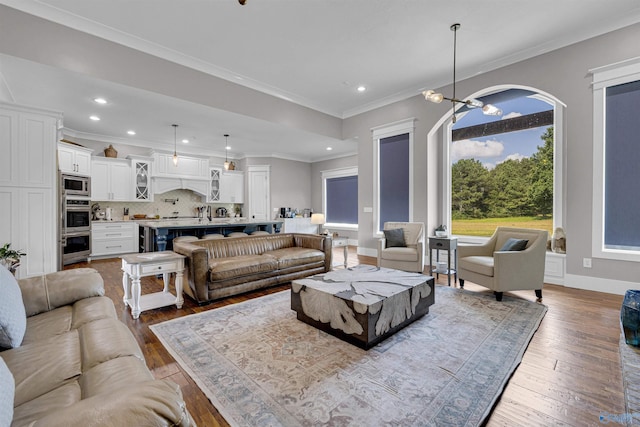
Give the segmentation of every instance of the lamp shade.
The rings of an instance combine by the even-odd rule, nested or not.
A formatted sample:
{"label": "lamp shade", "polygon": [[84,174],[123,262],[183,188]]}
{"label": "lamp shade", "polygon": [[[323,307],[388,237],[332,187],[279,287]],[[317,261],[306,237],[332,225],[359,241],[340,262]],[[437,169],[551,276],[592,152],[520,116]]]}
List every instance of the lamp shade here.
{"label": "lamp shade", "polygon": [[313,213],[311,216],[311,224],[316,224],[320,225],[325,224],[325,217],[323,213]]}

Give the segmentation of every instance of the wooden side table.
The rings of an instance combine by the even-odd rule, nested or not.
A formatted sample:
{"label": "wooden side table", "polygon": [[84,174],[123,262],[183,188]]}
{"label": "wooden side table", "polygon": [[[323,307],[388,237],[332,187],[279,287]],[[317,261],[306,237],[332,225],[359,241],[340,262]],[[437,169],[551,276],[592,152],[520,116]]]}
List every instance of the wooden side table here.
{"label": "wooden side table", "polygon": [[[457,238],[447,237],[428,237],[429,253],[429,272],[436,272],[436,278],[440,274],[447,274],[448,278],[448,286],[451,286],[451,275],[454,275],[454,287],[457,282]],[[432,251],[436,249],[436,262],[439,262],[440,250],[447,250],[447,271],[440,271],[432,266]],[[454,252],[453,262],[454,262],[452,269],[451,256],[452,251]]]}
{"label": "wooden side table", "polygon": [[[132,317],[137,320],[141,312],[147,310],[168,306],[174,304],[180,309],[184,303],[182,292],[183,286],[184,256],[170,251],[153,252],[125,255],[121,257],[122,263],[124,296],[122,301],[131,308]],[[148,276],[162,274],[164,283],[163,291],[145,295],[141,295],[141,288],[140,281],[141,277]],[[176,295],[169,293],[169,281],[170,273],[176,273],[175,283]]]}
{"label": "wooden side table", "polygon": [[[346,237],[336,237],[332,239],[332,247],[335,248],[341,247],[343,248],[344,260],[343,264],[345,268],[347,268],[348,252],[348,238]],[[333,265],[339,265],[341,264],[333,263]]]}

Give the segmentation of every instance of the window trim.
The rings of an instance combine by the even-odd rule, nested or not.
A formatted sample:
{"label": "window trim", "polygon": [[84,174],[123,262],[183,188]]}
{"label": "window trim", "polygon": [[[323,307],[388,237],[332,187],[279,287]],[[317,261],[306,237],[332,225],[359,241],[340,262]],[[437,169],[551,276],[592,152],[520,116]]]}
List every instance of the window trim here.
{"label": "window trim", "polygon": [[592,216],[592,257],[617,260],[640,262],[640,250],[605,248],[604,230],[604,223],[605,217],[604,213],[605,189],[605,122],[606,88],[622,84],[640,80],[640,56],[632,59],[588,70],[592,77],[593,101],[593,183]]}
{"label": "window trim", "polygon": [[[344,168],[340,168],[322,171],[321,170],[322,188],[322,208],[326,215],[327,214],[326,195],[326,179],[353,176],[358,176],[358,167],[346,167]],[[342,230],[358,230],[358,223],[353,224],[337,223],[325,223],[323,227],[328,228]]]}
{"label": "window trim", "polygon": [[378,225],[380,216],[380,197],[379,192],[380,186],[379,182],[380,176],[379,172],[380,162],[380,140],[386,138],[400,135],[405,133],[409,135],[409,222],[413,221],[414,180],[414,139],[416,118],[410,118],[372,128],[373,160],[373,213],[372,236],[379,239],[383,235],[382,231],[378,229]]}
{"label": "window trim", "polygon": [[[553,213],[553,228],[564,227],[565,215],[565,200],[566,186],[564,177],[566,168],[565,153],[566,148],[564,132],[564,121],[566,105],[553,95],[532,87],[517,85],[500,85],[487,88],[472,94],[468,97],[475,98],[510,89],[524,89],[535,93],[539,100],[549,103],[554,109],[554,190]],[[452,130],[452,118],[450,112],[435,125],[429,136],[429,143],[435,138],[437,129],[442,128],[444,132],[441,141],[443,145],[440,150],[442,167],[440,177],[442,184],[443,191],[440,198],[441,207],[439,224],[444,223],[451,230],[451,166],[450,153]],[[481,243],[489,239],[475,236],[455,235],[460,243]]]}

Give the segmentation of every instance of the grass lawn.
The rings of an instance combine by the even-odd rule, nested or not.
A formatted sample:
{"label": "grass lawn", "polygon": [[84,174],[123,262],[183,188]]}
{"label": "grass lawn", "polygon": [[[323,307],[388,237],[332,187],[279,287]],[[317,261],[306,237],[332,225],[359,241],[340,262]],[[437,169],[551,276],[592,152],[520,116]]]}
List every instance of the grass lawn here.
{"label": "grass lawn", "polygon": [[540,229],[547,230],[550,237],[553,231],[553,220],[551,217],[547,218],[537,217],[508,217],[506,218],[494,218],[476,219],[452,220],[452,234],[457,235],[480,236],[492,236],[497,226],[509,226],[514,227]]}

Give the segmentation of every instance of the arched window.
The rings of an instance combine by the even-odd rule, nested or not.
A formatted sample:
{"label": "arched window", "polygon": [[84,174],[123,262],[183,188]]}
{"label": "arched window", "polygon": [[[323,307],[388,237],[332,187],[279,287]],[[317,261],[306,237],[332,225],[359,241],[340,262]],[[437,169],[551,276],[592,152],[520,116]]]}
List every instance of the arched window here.
{"label": "arched window", "polygon": [[465,106],[457,110],[457,121],[454,125],[451,120],[443,122],[447,130],[443,134],[443,177],[442,222],[448,224],[453,235],[468,236],[469,241],[490,236],[498,225],[547,229],[551,233],[555,227],[562,227],[564,214],[563,199],[563,150],[562,120],[564,105],[554,98],[529,88],[517,87],[492,88],[473,97],[500,107],[503,111],[502,117],[484,116],[479,109],[469,109]]}

